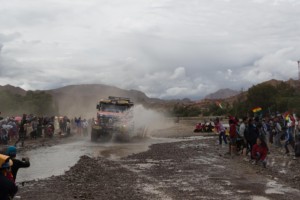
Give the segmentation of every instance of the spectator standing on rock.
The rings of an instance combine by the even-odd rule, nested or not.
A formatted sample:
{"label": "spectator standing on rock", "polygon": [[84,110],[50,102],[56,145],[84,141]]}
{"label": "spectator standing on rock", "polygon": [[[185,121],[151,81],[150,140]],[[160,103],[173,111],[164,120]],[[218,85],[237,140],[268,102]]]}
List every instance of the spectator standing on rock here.
{"label": "spectator standing on rock", "polygon": [[18,190],[18,188],[13,181],[10,180],[7,176],[8,173],[10,173],[10,168],[9,157],[8,157],[4,155],[0,154],[0,200],[8,200],[13,199]]}
{"label": "spectator standing on rock", "polygon": [[17,159],[16,158],[17,151],[16,147],[12,146],[9,146],[7,149],[6,153],[10,158],[12,160],[13,164],[11,169],[14,180],[16,180],[17,174],[19,169],[22,168],[26,168],[30,167],[30,165],[29,158],[22,158],[22,161]]}
{"label": "spectator standing on rock", "polygon": [[223,139],[225,144],[227,144],[226,136],[225,132],[225,128],[224,127],[220,121],[219,118],[216,118],[215,123],[215,127],[217,134],[218,132],[219,138],[219,145],[222,145],[222,139]]}

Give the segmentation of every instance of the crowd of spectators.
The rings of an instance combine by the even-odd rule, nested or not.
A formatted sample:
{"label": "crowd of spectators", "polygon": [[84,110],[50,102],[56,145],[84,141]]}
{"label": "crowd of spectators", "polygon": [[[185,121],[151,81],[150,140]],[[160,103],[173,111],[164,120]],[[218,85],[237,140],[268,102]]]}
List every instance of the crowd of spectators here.
{"label": "crowd of spectators", "polygon": [[23,147],[24,143],[24,139],[50,138],[55,135],[64,136],[68,136],[74,133],[77,135],[82,135],[87,136],[90,123],[85,119],[82,120],[81,117],[77,118],[71,119],[66,116],[61,117],[53,116],[43,116],[41,117],[30,114],[23,114],[23,116],[9,117],[0,117],[0,146],[1,144],[5,145],[14,143],[15,147],[20,141]]}
{"label": "crowd of spectators", "polygon": [[250,161],[254,164],[259,164],[266,168],[268,154],[270,154],[272,147],[277,148],[286,155],[291,155],[295,159],[300,156],[300,122],[296,115],[287,113],[264,117],[260,116],[252,117],[245,117],[240,120],[234,117],[229,117],[228,124],[230,125],[226,128],[217,117],[214,122],[215,130],[219,134],[219,139],[218,141],[219,145],[228,145],[228,154],[232,156],[240,155],[244,156],[244,160]]}

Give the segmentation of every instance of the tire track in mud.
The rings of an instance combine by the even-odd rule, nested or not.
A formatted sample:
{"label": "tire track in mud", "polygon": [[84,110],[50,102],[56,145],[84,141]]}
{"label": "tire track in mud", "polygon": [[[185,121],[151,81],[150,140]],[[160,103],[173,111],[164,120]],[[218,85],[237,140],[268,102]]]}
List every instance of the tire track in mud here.
{"label": "tire track in mud", "polygon": [[264,199],[284,199],[299,198],[300,191],[275,183],[281,187],[270,187],[270,180],[263,176],[257,174],[256,169],[248,164],[238,162],[237,158],[232,159],[222,156],[227,151],[223,148],[216,148],[212,140],[198,140],[166,144],[152,145],[149,151],[135,155],[129,156],[123,160],[123,165],[125,164],[127,168],[139,174],[139,176],[147,179],[150,183],[155,192],[159,191],[161,195],[173,199]]}
{"label": "tire track in mud", "polygon": [[[199,155],[199,152],[207,145],[200,144],[200,140],[195,142],[183,142],[160,145],[153,145],[149,151],[136,155],[130,156],[125,159],[127,163],[127,168],[131,168],[141,176],[151,182],[151,187],[158,191],[164,196],[168,195],[169,199],[202,199],[207,197],[210,199],[218,199],[222,197],[222,194],[217,194],[209,188],[217,188],[220,190],[224,190],[221,184],[216,184],[208,178],[208,176],[204,173],[195,173],[199,169],[208,169],[212,167],[211,163],[214,159],[207,157],[197,158],[192,158]],[[229,194],[229,191],[224,193]],[[201,187],[202,184],[205,187]]]}

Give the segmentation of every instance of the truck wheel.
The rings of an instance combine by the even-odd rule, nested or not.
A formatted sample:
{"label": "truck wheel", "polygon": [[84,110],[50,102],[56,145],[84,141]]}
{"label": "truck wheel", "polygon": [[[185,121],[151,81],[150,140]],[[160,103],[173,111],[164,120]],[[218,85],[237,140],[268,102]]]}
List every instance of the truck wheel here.
{"label": "truck wheel", "polygon": [[98,134],[96,130],[92,130],[91,133],[91,140],[92,142],[96,142],[98,138]]}

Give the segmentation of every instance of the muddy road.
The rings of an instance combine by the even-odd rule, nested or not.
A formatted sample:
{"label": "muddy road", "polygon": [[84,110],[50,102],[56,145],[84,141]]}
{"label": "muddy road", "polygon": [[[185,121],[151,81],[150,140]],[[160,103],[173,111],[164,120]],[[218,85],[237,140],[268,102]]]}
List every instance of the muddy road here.
{"label": "muddy road", "polygon": [[114,142],[100,143],[94,143],[90,142],[89,138],[84,137],[80,137],[74,140],[60,144],[52,145],[45,148],[36,148],[29,150],[23,151],[17,156],[22,157],[30,157],[31,167],[24,170],[20,170],[18,174],[18,182],[27,182],[33,180],[42,179],[50,177],[64,174],[64,172],[68,170],[78,162],[81,156],[86,155],[90,157],[101,157],[106,158],[112,160],[118,160],[123,157],[136,153],[147,151],[152,144],[164,143],[180,141],[180,139],[172,138],[149,138],[130,143],[118,143]]}
{"label": "muddy road", "polygon": [[[273,149],[270,155],[267,169],[254,165],[237,156],[232,158],[225,155],[228,147],[216,145],[217,139],[212,133],[205,137],[201,136],[196,136],[192,133],[193,127],[187,123],[180,123],[166,129],[158,131],[152,134],[162,138],[150,138],[142,141],[125,144],[109,143],[105,144],[91,143],[87,140],[75,141],[50,147],[44,147],[22,153],[31,157],[32,163],[31,169],[21,169],[18,175],[19,192],[16,198],[27,199],[43,199],[47,200],[54,199],[179,199],[251,199],[255,200],[276,199],[300,199],[299,161],[282,155],[281,150]],[[23,187],[21,181],[25,182]]]}

